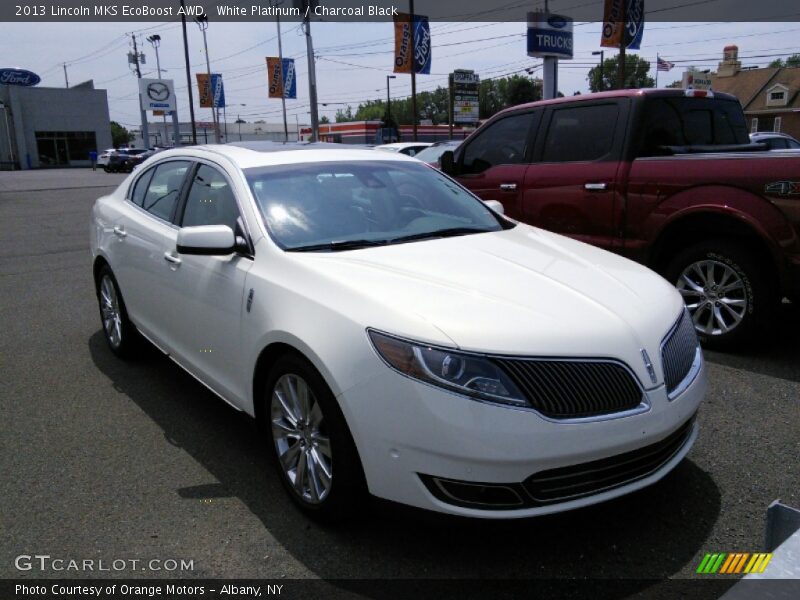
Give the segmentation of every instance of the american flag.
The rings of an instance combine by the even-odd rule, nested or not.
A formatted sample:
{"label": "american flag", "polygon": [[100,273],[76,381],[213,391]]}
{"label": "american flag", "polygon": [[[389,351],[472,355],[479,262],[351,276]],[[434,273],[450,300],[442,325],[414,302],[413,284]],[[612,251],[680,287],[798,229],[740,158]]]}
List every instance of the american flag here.
{"label": "american flag", "polygon": [[670,71],[675,65],[675,64],[667,61],[661,58],[662,57],[657,57],[657,71]]}

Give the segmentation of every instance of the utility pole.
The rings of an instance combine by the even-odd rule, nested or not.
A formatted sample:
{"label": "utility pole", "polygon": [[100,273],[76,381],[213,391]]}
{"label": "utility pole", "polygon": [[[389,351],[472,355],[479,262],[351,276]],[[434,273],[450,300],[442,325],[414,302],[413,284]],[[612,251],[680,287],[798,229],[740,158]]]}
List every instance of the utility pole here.
{"label": "utility pole", "polygon": [[[147,117],[147,112],[142,107],[141,98],[139,93],[139,101],[140,107],[142,136],[145,150],[149,148],[149,131]],[[133,41],[133,52],[135,68],[137,79],[141,79],[140,62],[140,56],[138,50],[137,42],[135,33],[130,33]]]}
{"label": "utility pole", "polygon": [[604,50],[594,51],[592,53],[593,56],[600,55],[599,72],[599,82],[598,91],[604,91]]}
{"label": "utility pole", "polygon": [[[285,81],[283,65],[282,45],[281,36],[280,18],[279,13],[276,16],[279,66],[281,86],[282,93],[281,98],[284,129],[285,138],[285,142],[288,142],[288,129],[286,109],[286,96]],[[276,6],[280,6],[282,4],[282,0],[276,2]]]}
{"label": "utility pole", "polygon": [[620,3],[621,9],[621,25],[622,29],[620,39],[618,59],[617,82],[617,89],[624,89],[625,85],[626,51],[627,15],[627,2],[624,0]]}
{"label": "utility pole", "polygon": [[[310,142],[316,142],[319,138],[319,123],[317,91],[315,67],[315,60],[310,25],[310,19],[308,15],[304,19],[304,31],[306,38],[309,86],[310,115],[311,121],[311,130]],[[304,14],[310,15],[309,4],[313,5],[316,0],[303,0],[303,4]]]}
{"label": "utility pole", "polygon": [[208,52],[207,38],[206,31],[208,27],[208,17],[204,14],[195,19],[202,33],[207,67],[209,92],[211,103],[212,116],[214,125],[215,143],[220,145],[220,131],[216,106],[212,74],[210,64],[210,60]]}
{"label": "utility pole", "polygon": [[69,88],[69,84],[67,70],[67,64],[65,63],[63,63],[63,67],[65,80],[65,87],[68,88]]}
{"label": "utility pole", "polygon": [[409,25],[411,54],[411,89],[412,95],[411,99],[412,111],[412,121],[413,141],[418,141],[417,136],[417,114],[416,91],[416,63],[415,40],[414,5],[414,0],[409,0],[410,6],[410,21]]}
{"label": "utility pole", "polygon": [[[189,53],[185,12],[185,0],[180,0],[181,8],[181,18],[183,39],[185,66],[187,82],[187,87],[189,99],[189,103],[192,138],[192,143],[197,145],[197,136],[193,100],[192,82],[191,78],[189,58]],[[176,138],[180,137],[176,131]]]}

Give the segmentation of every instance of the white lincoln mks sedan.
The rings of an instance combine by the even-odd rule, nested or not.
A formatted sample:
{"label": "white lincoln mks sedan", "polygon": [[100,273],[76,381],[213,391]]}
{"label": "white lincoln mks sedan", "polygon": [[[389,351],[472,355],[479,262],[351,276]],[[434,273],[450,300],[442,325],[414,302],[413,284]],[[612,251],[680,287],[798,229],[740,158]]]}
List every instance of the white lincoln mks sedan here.
{"label": "white lincoln mks sedan", "polygon": [[103,329],[111,351],[123,358],[133,355],[145,338],[232,406],[256,418],[287,492],[307,513],[328,519],[350,513],[367,494],[435,511],[484,518],[526,517],[576,508],[620,496],[656,482],[683,460],[697,436],[695,415],[706,388],[705,367],[692,322],[676,289],[650,270],[608,252],[503,217],[500,203],[480,200],[434,168],[407,156],[319,144],[290,146],[262,143],[175,149],[151,157],[109,195],[96,200],[90,225],[94,275]]}

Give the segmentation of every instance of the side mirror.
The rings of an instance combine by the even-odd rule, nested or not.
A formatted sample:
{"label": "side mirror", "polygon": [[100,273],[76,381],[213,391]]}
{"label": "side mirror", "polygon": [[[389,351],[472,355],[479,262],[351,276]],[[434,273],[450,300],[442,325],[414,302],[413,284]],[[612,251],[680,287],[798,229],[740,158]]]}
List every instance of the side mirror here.
{"label": "side mirror", "polygon": [[235,241],[233,230],[225,225],[207,225],[203,226],[186,227],[179,229],[176,246],[178,253],[190,255],[226,255],[234,253]]}
{"label": "side mirror", "polygon": [[447,150],[440,156],[439,161],[441,171],[446,174],[450,175],[454,175],[455,173],[454,152],[451,150]]}
{"label": "side mirror", "polygon": [[504,213],[504,207],[502,203],[496,200],[489,199],[491,200],[485,200],[483,201],[486,206],[496,213],[503,215]]}

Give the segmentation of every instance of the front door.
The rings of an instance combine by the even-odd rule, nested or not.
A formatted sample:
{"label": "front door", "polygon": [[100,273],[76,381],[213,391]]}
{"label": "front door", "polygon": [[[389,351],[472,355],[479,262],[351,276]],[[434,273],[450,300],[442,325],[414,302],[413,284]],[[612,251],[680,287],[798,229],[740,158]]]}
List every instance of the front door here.
{"label": "front door", "polygon": [[537,127],[541,111],[527,111],[509,115],[488,124],[460,151],[457,157],[457,169],[459,182],[482,199],[501,201],[509,218],[522,219],[521,195],[531,147],[530,141],[532,133]]}
{"label": "front door", "polygon": [[[223,256],[209,256],[178,254],[173,244],[171,251],[177,261],[171,284],[171,295],[176,298],[179,316],[174,326],[176,333],[176,355],[183,365],[218,393],[233,402],[247,397],[247,387],[252,381],[244,371],[241,342],[241,323],[245,300],[245,282],[247,274],[253,263],[252,257],[237,253]],[[219,167],[201,163],[193,174],[183,210],[177,221],[181,227],[209,225],[227,225],[235,232],[240,213],[230,181]]]}

